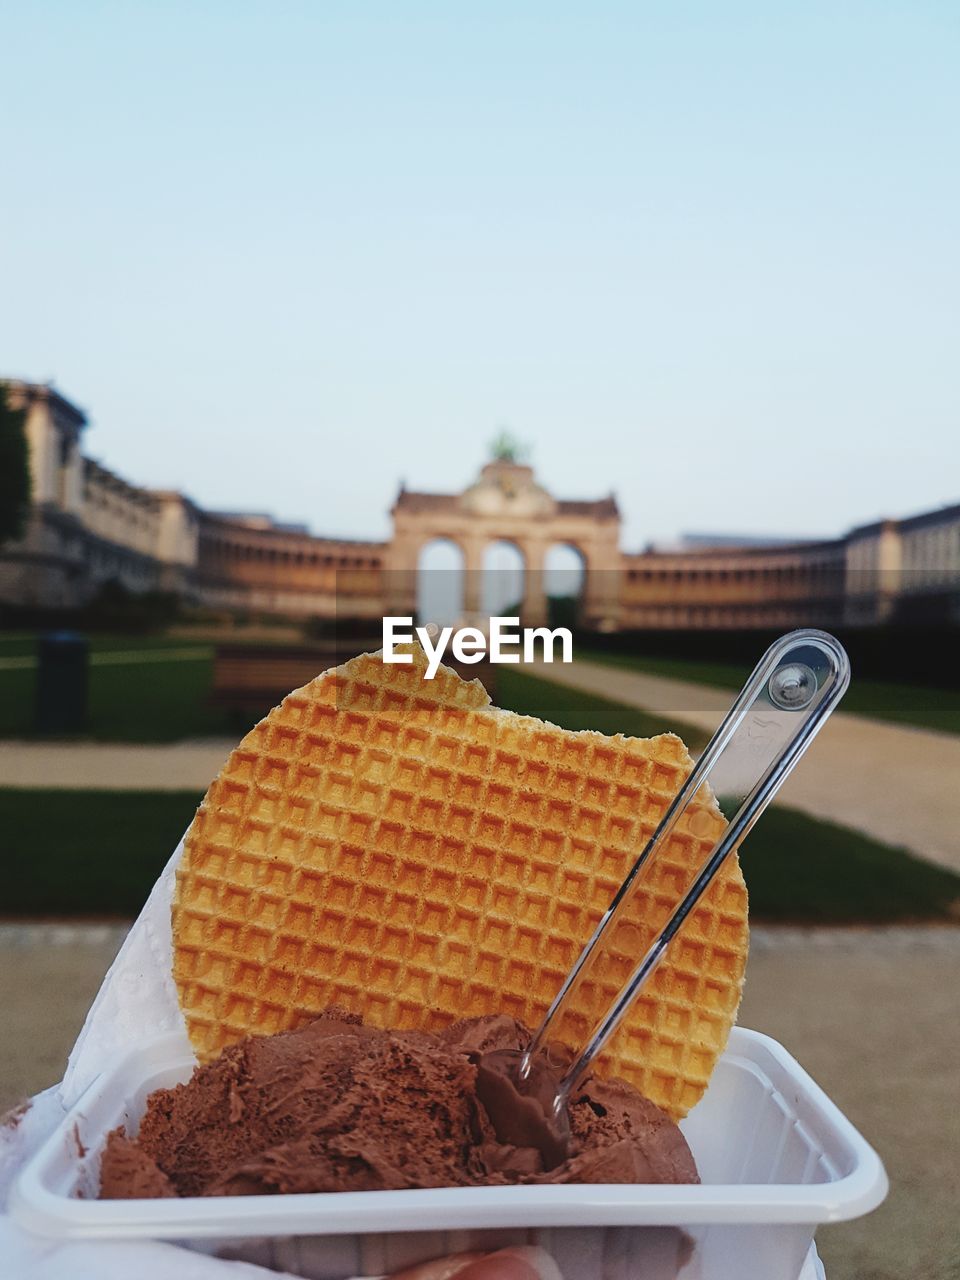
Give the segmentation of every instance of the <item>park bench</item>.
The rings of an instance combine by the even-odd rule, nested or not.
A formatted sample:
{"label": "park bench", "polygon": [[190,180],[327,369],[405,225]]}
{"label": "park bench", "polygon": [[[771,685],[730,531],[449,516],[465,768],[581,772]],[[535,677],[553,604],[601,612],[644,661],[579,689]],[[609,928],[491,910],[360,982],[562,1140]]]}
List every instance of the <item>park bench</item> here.
{"label": "park bench", "polygon": [[[286,646],[223,644],[215,648],[212,683],[209,699],[211,704],[229,711],[263,714],[292,690],[306,684],[323,671],[363,651],[371,651],[379,647],[379,636],[376,640],[352,641],[329,641],[294,647]],[[479,678],[493,698],[495,692],[494,669],[488,661],[474,665],[448,663],[466,680]]]}

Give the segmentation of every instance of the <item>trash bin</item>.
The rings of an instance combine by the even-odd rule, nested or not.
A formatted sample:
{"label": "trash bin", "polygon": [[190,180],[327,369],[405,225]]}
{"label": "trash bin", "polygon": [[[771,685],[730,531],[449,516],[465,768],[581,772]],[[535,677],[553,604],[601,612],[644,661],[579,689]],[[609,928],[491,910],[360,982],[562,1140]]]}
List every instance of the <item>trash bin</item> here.
{"label": "trash bin", "polygon": [[49,733],[82,731],[86,727],[88,667],[88,642],[85,636],[72,632],[63,631],[43,635],[38,639],[35,714],[35,727],[38,732]]}

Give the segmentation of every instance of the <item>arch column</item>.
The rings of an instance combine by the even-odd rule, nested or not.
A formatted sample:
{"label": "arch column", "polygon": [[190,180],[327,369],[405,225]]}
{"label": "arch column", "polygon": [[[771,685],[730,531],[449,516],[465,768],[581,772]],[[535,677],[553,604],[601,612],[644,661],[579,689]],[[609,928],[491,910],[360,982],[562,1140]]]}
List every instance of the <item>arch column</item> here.
{"label": "arch column", "polygon": [[[584,563],[584,576],[582,594],[582,616],[585,625],[603,630],[617,629],[620,618],[621,576],[619,552],[615,544],[600,546],[587,545],[582,548]],[[607,568],[598,568],[597,564],[611,566]]]}
{"label": "arch column", "polygon": [[413,538],[395,536],[389,550],[382,573],[384,615],[401,616],[412,616],[416,613],[419,546]]}
{"label": "arch column", "polygon": [[545,585],[545,568],[546,544],[539,539],[518,541],[517,545],[524,558],[524,592],[521,613],[521,621],[524,627],[545,626],[548,620],[548,612]]}
{"label": "arch column", "polygon": [[485,543],[484,537],[479,535],[467,535],[459,540],[464,556],[464,580],[463,601],[464,613],[468,621],[473,622],[480,620],[482,612],[483,559]]}

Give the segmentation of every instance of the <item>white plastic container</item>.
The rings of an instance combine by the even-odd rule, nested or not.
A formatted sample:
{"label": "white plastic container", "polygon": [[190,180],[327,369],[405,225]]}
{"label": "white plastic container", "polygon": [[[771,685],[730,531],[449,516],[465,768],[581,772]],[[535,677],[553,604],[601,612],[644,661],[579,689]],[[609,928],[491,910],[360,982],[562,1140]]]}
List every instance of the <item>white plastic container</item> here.
{"label": "white plastic container", "polygon": [[682,1124],[703,1180],[700,1186],[583,1185],[458,1188],[431,1190],[122,1201],[96,1201],[100,1153],[106,1134],[120,1123],[135,1134],[150,1091],[188,1079],[194,1065],[178,1037],[165,1038],[135,1050],[97,1080],[18,1177],[9,1209],[18,1224],[35,1233],[63,1238],[165,1238],[324,1280],[376,1274],[452,1251],[539,1241],[557,1258],[567,1280],[747,1280],[798,1280],[817,1225],[864,1215],[884,1199],[888,1183],[879,1157],[788,1053],[770,1038],[736,1027],[703,1099]]}

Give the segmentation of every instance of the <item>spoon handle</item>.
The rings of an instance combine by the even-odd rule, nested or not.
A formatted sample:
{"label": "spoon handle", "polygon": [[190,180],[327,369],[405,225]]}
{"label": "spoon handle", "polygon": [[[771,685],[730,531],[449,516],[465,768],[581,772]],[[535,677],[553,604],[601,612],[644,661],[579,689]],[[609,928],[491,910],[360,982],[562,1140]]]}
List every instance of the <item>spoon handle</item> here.
{"label": "spoon handle", "polygon": [[715,794],[727,796],[726,809],[737,806],[733,817],[663,927],[610,1006],[595,1025],[560,1085],[558,1106],[564,1105],[568,1094],[606,1044],[672,940],[732,850],[756,822],[839,701],[849,684],[849,661],[840,643],[828,633],[810,629],[792,632],[776,641],[761,659],[625,879],[557,995],[525,1053],[520,1074],[527,1075],[533,1055],[549,1038],[549,1027],[569,1009],[575,991],[601,953],[601,941],[610,936],[638,884],[641,870],[666,846],[689,805],[705,782],[712,782]]}

